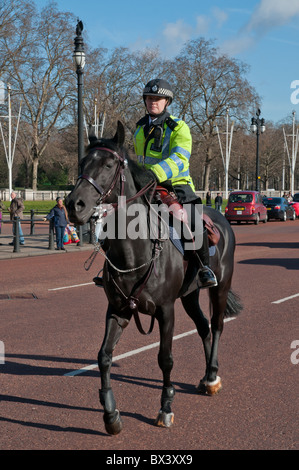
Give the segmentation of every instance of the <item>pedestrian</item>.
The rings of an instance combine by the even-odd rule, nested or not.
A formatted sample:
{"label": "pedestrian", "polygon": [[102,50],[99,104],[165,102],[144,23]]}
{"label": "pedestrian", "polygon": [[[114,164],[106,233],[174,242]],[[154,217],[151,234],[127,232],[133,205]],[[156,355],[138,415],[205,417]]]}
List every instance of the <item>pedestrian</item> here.
{"label": "pedestrian", "polygon": [[212,207],[211,194],[209,190],[206,194],[206,206]]}
{"label": "pedestrian", "polygon": [[215,199],[215,209],[221,212],[222,212],[222,205],[223,201],[222,197],[220,193],[217,193],[217,195]]}
{"label": "pedestrian", "polygon": [[63,199],[60,197],[56,197],[56,204],[47,215],[44,219],[44,221],[54,219],[54,222],[57,246],[56,250],[65,250],[63,243],[63,239],[65,230],[69,223],[68,214],[66,208],[63,203]]}
{"label": "pedestrian", "polygon": [[[10,212],[10,220],[12,220],[13,221],[15,217],[19,217],[19,219],[22,219],[23,217],[24,204],[22,198],[18,197],[17,196],[16,192],[12,191],[11,196],[11,201],[9,210]],[[23,234],[21,225],[20,220],[18,220],[19,236],[20,245],[25,245],[25,242]],[[15,238],[15,232],[16,224],[14,221],[13,226],[13,234]],[[10,245],[14,245],[14,240],[8,244]]]}

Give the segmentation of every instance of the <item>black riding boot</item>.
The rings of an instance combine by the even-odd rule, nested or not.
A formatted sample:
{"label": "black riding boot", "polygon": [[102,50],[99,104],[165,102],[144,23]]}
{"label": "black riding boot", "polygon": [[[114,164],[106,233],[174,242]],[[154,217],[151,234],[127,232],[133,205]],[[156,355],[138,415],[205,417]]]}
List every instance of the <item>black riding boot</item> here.
{"label": "black riding boot", "polygon": [[200,286],[203,288],[207,288],[217,286],[217,280],[215,275],[209,267],[209,245],[207,231],[208,230],[204,229],[202,246],[199,250],[195,251],[198,256],[201,267],[198,273],[199,279],[202,285]]}

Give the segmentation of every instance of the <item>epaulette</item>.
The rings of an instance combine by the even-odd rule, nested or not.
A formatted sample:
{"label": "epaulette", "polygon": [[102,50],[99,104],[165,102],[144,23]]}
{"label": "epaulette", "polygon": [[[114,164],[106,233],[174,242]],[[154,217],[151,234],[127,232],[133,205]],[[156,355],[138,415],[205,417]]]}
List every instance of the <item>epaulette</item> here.
{"label": "epaulette", "polygon": [[165,122],[167,125],[172,131],[177,127],[178,123],[170,117],[167,117],[165,121]]}

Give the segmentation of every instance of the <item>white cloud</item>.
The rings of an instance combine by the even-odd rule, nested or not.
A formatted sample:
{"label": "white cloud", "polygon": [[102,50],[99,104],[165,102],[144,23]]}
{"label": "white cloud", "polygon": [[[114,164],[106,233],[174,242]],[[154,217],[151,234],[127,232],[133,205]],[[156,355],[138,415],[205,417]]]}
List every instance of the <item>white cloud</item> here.
{"label": "white cloud", "polygon": [[224,42],[221,47],[222,52],[232,55],[237,54],[246,50],[257,44],[259,40],[269,32],[286,24],[295,17],[299,17],[299,0],[290,0],[286,1],[278,0],[261,0],[248,21],[240,30],[235,37]]}
{"label": "white cloud", "polygon": [[228,14],[224,11],[217,7],[214,7],[212,11],[213,16],[217,22],[217,26],[220,27],[223,25],[228,18]]}
{"label": "white cloud", "polygon": [[278,0],[262,0],[254,12],[247,25],[245,26],[248,31],[262,32],[264,33],[285,24],[293,18],[299,15],[299,0],[290,0],[286,1]]}
{"label": "white cloud", "polygon": [[219,8],[213,8],[210,16],[204,15],[198,15],[195,19],[195,25],[190,25],[180,18],[174,23],[167,23],[162,33],[165,42],[164,47],[169,52],[177,53],[180,48],[187,42],[194,37],[203,36],[207,34],[212,23],[215,28],[215,20],[217,24],[217,27],[221,27],[227,18],[227,14]]}
{"label": "white cloud", "polygon": [[210,24],[210,20],[207,16],[203,15],[200,15],[196,17],[196,26],[194,32],[197,35],[203,35],[207,33],[209,29]]}
{"label": "white cloud", "polygon": [[189,39],[192,33],[192,26],[189,25],[182,20],[180,19],[173,23],[168,23],[165,28],[163,32],[163,34],[166,40],[170,42],[174,41],[177,42],[184,42]]}

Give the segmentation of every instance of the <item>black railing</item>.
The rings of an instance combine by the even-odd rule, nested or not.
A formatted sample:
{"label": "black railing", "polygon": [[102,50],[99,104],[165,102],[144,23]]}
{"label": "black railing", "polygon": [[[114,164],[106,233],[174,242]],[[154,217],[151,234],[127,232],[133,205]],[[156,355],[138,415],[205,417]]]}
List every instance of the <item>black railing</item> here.
{"label": "black railing", "polygon": [[[30,235],[42,236],[40,235],[36,235],[35,229],[38,224],[45,226],[44,216],[41,218],[37,218],[35,210],[31,210],[26,213],[30,214],[30,219],[21,219],[15,216],[13,220],[7,220],[0,217],[0,235],[1,233],[1,224],[8,224],[12,225],[13,241],[13,252],[20,253],[20,223],[23,225],[30,224]],[[50,218],[49,222],[48,243],[48,250],[54,250],[55,232],[54,224],[54,220]],[[83,236],[84,238],[83,230],[83,226],[76,227],[79,240],[76,246],[84,246]],[[88,243],[93,244],[93,238],[92,222],[90,225],[87,236],[88,240]]]}

